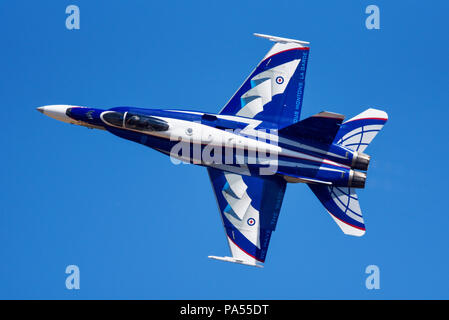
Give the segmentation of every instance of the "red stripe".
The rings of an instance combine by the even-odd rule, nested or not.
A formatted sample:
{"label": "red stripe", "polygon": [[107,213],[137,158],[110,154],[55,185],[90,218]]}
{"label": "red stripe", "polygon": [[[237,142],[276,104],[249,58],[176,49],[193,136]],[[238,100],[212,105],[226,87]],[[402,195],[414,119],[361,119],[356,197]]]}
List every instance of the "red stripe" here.
{"label": "red stripe", "polygon": [[[336,167],[338,167],[346,169],[350,169],[350,166],[345,165],[328,159],[323,158],[322,157],[323,161],[313,160],[305,158],[299,156],[284,154],[281,153],[280,155],[286,157],[297,159],[300,159],[316,163],[325,164]],[[334,162],[335,164],[328,163],[324,162],[325,160]],[[293,151],[296,152],[298,151]]]}
{"label": "red stripe", "polygon": [[331,216],[344,223],[345,224],[357,229],[364,231],[366,231],[366,229],[364,228],[358,227],[344,221],[340,219],[328,211],[328,212]]}
{"label": "red stripe", "polygon": [[260,260],[254,256],[250,254],[244,250],[238,245],[227,235],[228,239],[231,240],[232,244],[233,242],[234,244],[235,245],[242,251],[251,257],[258,261],[262,263],[264,263],[264,261],[262,260]]}
{"label": "red stripe", "polygon": [[276,53],[264,59],[261,63],[276,55],[289,51],[296,50],[310,50],[310,47],[296,47],[298,48],[293,48],[284,50]]}
{"label": "red stripe", "polygon": [[373,117],[371,118],[361,118],[357,119],[349,120],[344,123],[346,123],[354,121],[363,120],[379,120],[386,121],[389,119],[385,118],[377,118]]}
{"label": "red stripe", "polygon": [[[337,167],[346,169],[350,169],[351,167],[347,165],[331,160],[325,158],[321,158],[323,161],[309,159],[299,156],[284,154],[281,153],[280,156],[282,156],[295,159],[299,159],[321,164],[321,165],[326,164],[333,167]],[[203,146],[207,146],[209,144],[205,143],[200,143],[192,141],[189,141],[189,143]],[[335,164],[328,163],[324,162],[325,160],[334,162]],[[241,150],[241,149],[245,150],[245,147],[241,148],[240,148],[236,146],[235,149],[237,149]],[[166,139],[170,139],[162,136],[158,138]],[[132,131],[140,132],[141,131],[133,130]],[[299,151],[295,151],[293,152],[297,152]],[[225,147],[223,146],[222,146],[220,147]],[[167,153],[165,154],[170,154],[168,153]]]}
{"label": "red stripe", "polygon": [[324,162],[324,160],[332,161],[324,158],[323,161],[312,160],[305,158],[297,156],[289,155],[282,155],[281,153],[281,156],[283,156],[291,158],[304,160],[312,162],[322,164],[318,167],[321,167],[321,165],[326,164],[331,166],[336,167],[347,169],[350,169],[350,166],[347,166],[343,164],[337,163],[339,164],[333,164]]}

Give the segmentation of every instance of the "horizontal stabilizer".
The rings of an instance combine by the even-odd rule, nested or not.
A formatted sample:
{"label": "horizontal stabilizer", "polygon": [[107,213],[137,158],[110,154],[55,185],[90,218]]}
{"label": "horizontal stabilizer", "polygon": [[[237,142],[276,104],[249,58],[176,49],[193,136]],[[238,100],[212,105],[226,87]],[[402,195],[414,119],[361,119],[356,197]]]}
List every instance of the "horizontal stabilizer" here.
{"label": "horizontal stabilizer", "polygon": [[343,123],[335,138],[334,142],[354,151],[363,152],[372,141],[377,134],[383,127],[388,119],[387,113],[383,111],[371,108],[370,108],[356,116]]}
{"label": "horizontal stabilizer", "polygon": [[342,122],[344,119],[344,115],[324,111],[286,127],[279,130],[279,134],[282,135],[287,136],[293,139],[299,137],[317,141],[326,144],[330,144],[335,138]]}
{"label": "horizontal stabilizer", "polygon": [[345,234],[356,236],[363,236],[365,233],[365,226],[357,195],[355,189],[346,187],[325,186],[314,184],[308,184],[308,185],[326,209],[333,219]]}
{"label": "horizontal stabilizer", "polygon": [[212,256],[208,256],[208,258],[209,258],[221,261],[236,263],[245,265],[252,266],[256,267],[263,268],[263,265],[255,263],[256,262],[251,261],[247,261],[230,257],[225,256],[225,257]]}

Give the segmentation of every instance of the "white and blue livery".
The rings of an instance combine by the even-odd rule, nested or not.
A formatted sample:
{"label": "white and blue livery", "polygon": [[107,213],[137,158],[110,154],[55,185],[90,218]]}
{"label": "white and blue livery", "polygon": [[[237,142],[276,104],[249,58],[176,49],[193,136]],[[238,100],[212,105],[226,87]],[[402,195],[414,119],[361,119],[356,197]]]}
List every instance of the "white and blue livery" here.
{"label": "white and blue livery", "polygon": [[274,45],[220,112],[216,114],[192,111],[148,109],[129,107],[117,107],[105,110],[95,108],[64,105],[39,106],[38,111],[55,119],[74,124],[108,131],[115,135],[152,148],[178,160],[206,167],[213,187],[231,254],[225,257],[209,256],[214,259],[254,266],[263,266],[271,236],[276,226],[287,183],[303,183],[307,184],[343,232],[348,235],[361,236],[365,233],[365,225],[356,192],[356,188],[364,188],[370,158],[364,151],[389,118],[384,111],[369,109],[344,122],[344,115],[324,111],[308,118],[300,120],[309,52],[308,42],[271,36],[255,34],[273,41]]}

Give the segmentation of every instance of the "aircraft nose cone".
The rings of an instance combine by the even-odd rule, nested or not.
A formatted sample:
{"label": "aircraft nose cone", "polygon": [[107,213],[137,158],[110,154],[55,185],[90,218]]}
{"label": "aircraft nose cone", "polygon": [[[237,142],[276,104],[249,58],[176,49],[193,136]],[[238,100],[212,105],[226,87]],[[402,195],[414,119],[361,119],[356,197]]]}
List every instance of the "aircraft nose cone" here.
{"label": "aircraft nose cone", "polygon": [[42,106],[37,108],[37,111],[41,112],[43,114],[57,120],[68,123],[75,123],[75,121],[67,115],[67,110],[75,106],[65,105],[45,105],[47,106]]}

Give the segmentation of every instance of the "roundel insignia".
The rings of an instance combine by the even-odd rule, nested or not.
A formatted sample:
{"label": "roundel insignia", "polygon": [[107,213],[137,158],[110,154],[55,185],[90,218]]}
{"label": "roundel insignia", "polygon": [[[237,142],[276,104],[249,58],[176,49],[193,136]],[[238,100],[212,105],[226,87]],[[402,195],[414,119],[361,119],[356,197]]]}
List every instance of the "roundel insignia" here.
{"label": "roundel insignia", "polygon": [[250,218],[247,220],[247,224],[250,226],[253,226],[255,223],[256,222],[254,218]]}
{"label": "roundel insignia", "polygon": [[278,76],[277,78],[276,76],[276,83],[278,84],[282,84],[284,82],[284,78],[282,76]]}

